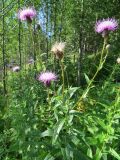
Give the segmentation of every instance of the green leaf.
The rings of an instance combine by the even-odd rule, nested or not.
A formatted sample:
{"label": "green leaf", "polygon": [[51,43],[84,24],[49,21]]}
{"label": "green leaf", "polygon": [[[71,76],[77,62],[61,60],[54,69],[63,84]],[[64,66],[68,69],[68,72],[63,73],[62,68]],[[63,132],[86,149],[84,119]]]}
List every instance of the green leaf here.
{"label": "green leaf", "polygon": [[91,148],[88,148],[87,153],[87,155],[91,158],[93,158],[92,152]]}
{"label": "green leaf", "polygon": [[58,88],[57,93],[57,95],[61,95],[62,89],[62,85]]}
{"label": "green leaf", "polygon": [[93,160],[90,158],[82,152],[77,150],[74,150],[74,159],[77,160]]}
{"label": "green leaf", "polygon": [[71,155],[73,155],[73,154],[70,149],[70,148],[68,144],[65,149],[66,155],[67,160],[70,160],[71,159]]}
{"label": "green leaf", "polygon": [[60,132],[62,129],[65,122],[65,119],[62,119],[61,121],[56,124],[54,131],[52,143],[54,144],[56,141],[58,137]]}
{"label": "green leaf", "polygon": [[70,109],[69,114],[78,115],[80,116],[81,114],[82,113],[76,110],[71,110]]}
{"label": "green leaf", "polygon": [[105,131],[107,128],[107,127],[103,120],[99,119],[100,118],[95,118],[95,120]]}
{"label": "green leaf", "polygon": [[45,159],[43,160],[55,160],[55,158],[49,154],[45,157]]}
{"label": "green leaf", "polygon": [[73,160],[73,152],[71,150],[70,146],[68,144],[65,148],[61,148],[61,150],[63,157],[64,160],[70,160],[72,158]]}
{"label": "green leaf", "polygon": [[95,157],[92,159],[99,160],[100,160],[102,156],[102,153],[100,149],[98,148],[97,148]]}
{"label": "green leaf", "polygon": [[53,135],[53,131],[50,129],[49,129],[45,131],[40,134],[40,138],[47,137],[51,137]]}
{"label": "green leaf", "polygon": [[116,158],[118,159],[116,160],[120,160],[120,156],[115,150],[111,148],[109,152],[110,152],[110,154]]}
{"label": "green leaf", "polygon": [[73,143],[77,146],[80,142],[80,138],[79,140],[76,136],[73,136],[71,139]]}
{"label": "green leaf", "polygon": [[85,79],[87,83],[88,85],[90,81],[90,80],[86,73],[84,73]]}
{"label": "green leaf", "polygon": [[71,87],[73,88],[69,88],[70,99],[74,94],[79,88],[80,87],[78,87]]}

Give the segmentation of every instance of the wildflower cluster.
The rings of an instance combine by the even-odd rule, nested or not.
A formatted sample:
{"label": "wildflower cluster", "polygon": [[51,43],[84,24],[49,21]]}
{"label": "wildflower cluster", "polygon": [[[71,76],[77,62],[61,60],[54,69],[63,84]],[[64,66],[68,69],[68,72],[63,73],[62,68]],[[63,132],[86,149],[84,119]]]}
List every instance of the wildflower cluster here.
{"label": "wildflower cluster", "polygon": [[[106,37],[109,33],[111,31],[115,31],[118,27],[118,22],[113,18],[107,18],[109,19],[105,19],[97,21],[95,26],[95,30],[97,33],[101,33],[103,37]],[[18,14],[18,18],[22,21],[32,22],[33,18],[37,17],[36,16],[36,10],[32,7],[27,7],[29,8],[24,8],[20,10],[19,10]],[[51,52],[53,52],[56,58],[60,60],[64,57],[65,42],[56,42],[53,46],[52,45]],[[50,86],[51,82],[51,81],[55,81],[57,78],[56,74],[51,72],[43,72],[38,76],[38,80],[44,83],[46,87],[47,86]],[[14,68],[13,66],[13,71],[15,72],[20,70],[19,66],[15,66]],[[109,47],[109,45],[107,45],[106,48],[107,50]],[[117,60],[118,64],[119,63],[118,61],[120,60]],[[32,61],[29,62],[31,63],[34,61],[30,62]]]}

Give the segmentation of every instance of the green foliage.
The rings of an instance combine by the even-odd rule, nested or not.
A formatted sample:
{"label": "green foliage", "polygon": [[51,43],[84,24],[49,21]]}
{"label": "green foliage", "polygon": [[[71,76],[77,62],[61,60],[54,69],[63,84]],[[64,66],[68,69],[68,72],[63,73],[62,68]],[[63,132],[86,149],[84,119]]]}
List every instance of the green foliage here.
{"label": "green foliage", "polygon": [[[119,30],[109,36],[109,41],[111,47],[104,64],[100,63],[101,51],[103,40],[102,36],[96,35],[94,30],[94,26],[97,19],[111,17],[119,18],[119,9],[120,5],[119,0],[94,1],[86,0],[59,0],[38,0],[20,1],[20,7],[29,6],[34,5],[39,14],[43,14],[44,26],[39,26],[39,15],[32,24],[18,22],[16,13],[18,12],[18,3],[8,0],[4,3],[6,9],[2,10],[3,0],[0,4],[0,18],[5,20],[4,31],[3,30],[3,22],[0,21],[0,48],[0,57],[1,61],[0,68],[0,151],[0,160],[120,160],[120,111],[120,80],[119,76],[120,70],[119,64],[116,64],[116,60],[119,54],[119,50],[120,46],[119,41],[120,37]],[[66,41],[66,46],[63,63],[64,72],[62,73],[60,60],[56,60],[50,51],[53,41]],[[37,78],[39,73],[46,70],[53,71],[57,74],[57,81],[52,83],[49,88],[43,85]],[[7,65],[11,64],[14,66],[20,64],[21,59],[21,70],[18,72],[12,72],[12,69]],[[4,87],[3,64],[5,64],[5,80],[8,94],[4,95],[3,89]],[[63,92],[62,75],[63,73],[65,78],[65,89]],[[30,57],[34,58],[34,64],[28,64]],[[103,53],[103,59],[104,61],[107,49]],[[80,77],[81,84],[77,83]],[[5,58],[3,58],[3,52],[5,52]],[[81,76],[77,73],[81,70]],[[2,44],[4,39],[5,45]],[[20,53],[22,56],[20,60]]]}
{"label": "green foliage", "polygon": [[[2,147],[0,151],[2,159],[43,159],[63,159],[68,160],[73,159],[77,160],[80,158],[84,160],[95,159],[93,160],[106,159],[114,159],[113,156],[119,160],[119,133],[120,135],[119,124],[120,112],[119,107],[120,103],[119,88],[119,83],[117,86],[109,81],[105,82],[102,87],[97,86],[90,91],[89,95],[85,101],[85,111],[81,112],[77,111],[74,107],[78,97],[80,89],[79,87],[71,87],[66,90],[63,99],[62,92],[62,87],[59,87],[56,91],[55,95],[51,94],[50,99],[50,104],[46,101],[46,97],[45,88],[36,81],[29,76],[34,77],[34,75],[30,73],[25,76],[23,72],[20,80],[18,73],[12,77],[16,83],[14,83],[14,88],[12,87],[11,95],[8,101],[9,106],[3,116],[1,121],[5,121],[4,126],[4,130],[1,134],[1,140],[0,142]],[[22,84],[22,88],[15,88]],[[87,82],[89,77],[86,77]],[[27,81],[24,79],[27,78]]]}

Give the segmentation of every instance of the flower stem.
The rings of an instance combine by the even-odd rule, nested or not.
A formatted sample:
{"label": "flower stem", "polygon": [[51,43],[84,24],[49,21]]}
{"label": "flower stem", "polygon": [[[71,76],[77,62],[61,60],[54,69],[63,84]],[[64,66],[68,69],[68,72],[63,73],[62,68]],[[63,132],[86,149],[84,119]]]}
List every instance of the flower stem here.
{"label": "flower stem", "polygon": [[50,104],[50,91],[48,86],[47,91],[47,99],[49,106]]}
{"label": "flower stem", "polygon": [[61,62],[61,70],[62,74],[61,72],[62,76],[61,74],[62,78],[62,84],[63,82],[62,87],[62,93],[64,98],[64,89],[65,85],[64,74],[64,56],[63,59],[59,62]]}
{"label": "flower stem", "polygon": [[77,103],[78,106],[82,99],[84,99],[86,97],[89,91],[94,80],[101,69],[102,69],[103,65],[105,62],[108,52],[108,50],[105,57],[103,57],[105,49],[106,44],[107,42],[105,38],[104,41],[104,42],[101,54],[99,65],[96,72],[95,73],[93,77],[90,81],[86,89],[83,93],[81,97],[79,99]]}

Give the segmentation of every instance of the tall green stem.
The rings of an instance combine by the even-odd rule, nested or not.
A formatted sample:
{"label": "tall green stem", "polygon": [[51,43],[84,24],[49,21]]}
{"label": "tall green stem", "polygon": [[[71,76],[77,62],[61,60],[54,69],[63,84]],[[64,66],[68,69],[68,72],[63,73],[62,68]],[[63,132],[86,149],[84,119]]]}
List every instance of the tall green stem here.
{"label": "tall green stem", "polygon": [[36,78],[36,71],[37,67],[36,60],[36,56],[35,43],[35,36],[36,38],[35,33],[36,35],[35,30],[35,23],[34,26],[34,31],[32,28],[32,24],[30,22],[29,27],[30,32],[29,30],[30,33],[31,43],[32,47],[31,48],[34,58],[34,64],[35,76]]}
{"label": "tall green stem", "polygon": [[79,100],[78,99],[77,106],[81,101],[81,100],[85,98],[87,95],[89,91],[94,80],[101,69],[102,69],[103,65],[105,62],[108,52],[107,53],[105,57],[103,58],[106,44],[107,42],[105,38],[104,41],[104,42],[101,54],[99,65],[96,72],[93,77],[90,81],[86,89],[83,93]]}
{"label": "tall green stem", "polygon": [[65,85],[64,72],[64,56],[63,59],[59,62],[61,62],[61,70],[62,74],[61,72],[62,76],[62,80],[63,84],[62,83],[62,88],[63,98],[64,96],[64,89]]}
{"label": "tall green stem", "polygon": [[29,27],[30,40],[32,47],[30,47],[31,50],[29,51],[32,51],[34,55],[33,54],[34,57],[34,61],[36,57],[35,56],[35,52],[34,54],[35,50],[35,45],[34,40],[35,36],[33,32],[32,24],[30,22]]}
{"label": "tall green stem", "polygon": [[37,31],[38,37],[38,47],[39,53],[38,51],[39,54],[39,58],[40,68],[42,71],[42,65],[43,67],[42,62],[42,57],[40,47],[40,35],[39,31]]}
{"label": "tall green stem", "polygon": [[50,106],[50,90],[48,86],[47,91],[47,101]]}

